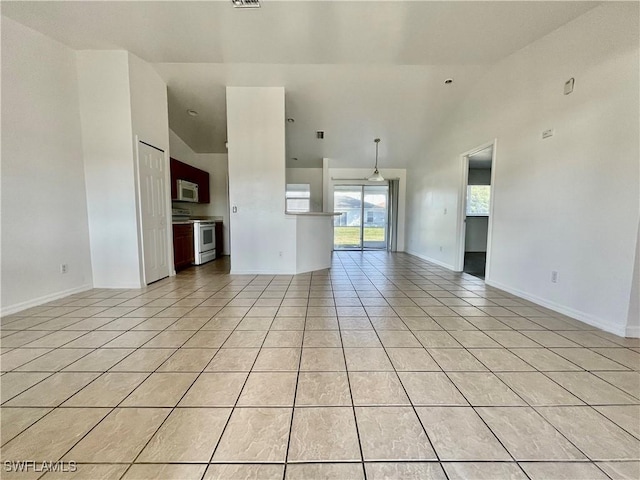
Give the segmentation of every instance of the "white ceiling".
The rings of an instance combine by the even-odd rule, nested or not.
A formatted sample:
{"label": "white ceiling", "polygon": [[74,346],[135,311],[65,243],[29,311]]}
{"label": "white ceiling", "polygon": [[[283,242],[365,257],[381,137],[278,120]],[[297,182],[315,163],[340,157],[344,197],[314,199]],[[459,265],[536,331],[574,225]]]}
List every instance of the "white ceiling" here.
{"label": "white ceiling", "polygon": [[[439,124],[441,113],[452,108],[472,81],[473,74],[481,75],[481,67],[446,67],[367,65],[298,65],[210,64],[157,64],[156,68],[169,85],[187,94],[178,99],[174,97],[173,91],[169,88],[170,122],[175,132],[191,145],[197,144],[200,133],[194,128],[185,128],[190,123],[198,124],[203,114],[194,119],[186,114],[187,105],[205,114],[206,124],[212,125],[213,139],[223,150],[226,134],[225,85],[244,86],[284,86],[286,93],[286,115],[296,121],[287,125],[287,165],[293,167],[319,167],[323,157],[332,158],[334,166],[368,167],[373,165],[375,152],[374,138],[380,137],[380,167],[405,166],[409,160],[420,154],[426,133],[434,130]],[[444,79],[449,76],[461,79],[449,86],[444,86]],[[325,131],[325,138],[319,141],[315,135],[318,130]]]}
{"label": "white ceiling", "polygon": [[[296,119],[288,125],[288,163],[292,166],[316,166],[322,157],[341,159],[353,166],[368,165],[374,153],[373,137],[381,137],[381,166],[402,165],[419,150],[419,139],[437,127],[438,119],[454,106],[485,68],[596,6],[596,2],[564,1],[505,2],[465,1],[263,1],[261,9],[233,9],[230,1],[147,1],[129,2],[107,1],[1,2],[2,13],[75,49],[125,49],[153,64],[168,84],[170,127],[197,152],[224,152],[226,133],[225,85],[286,86],[287,115]],[[324,141],[316,140],[314,131],[322,129],[327,132]],[[199,111],[198,118],[185,115],[188,108]],[[445,88],[443,80],[453,76],[455,83]]]}

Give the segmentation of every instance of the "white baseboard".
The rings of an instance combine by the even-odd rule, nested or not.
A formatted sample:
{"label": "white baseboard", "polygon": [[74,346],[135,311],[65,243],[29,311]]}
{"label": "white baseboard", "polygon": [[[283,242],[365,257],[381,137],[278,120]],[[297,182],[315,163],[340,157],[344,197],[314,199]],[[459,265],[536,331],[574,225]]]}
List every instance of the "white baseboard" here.
{"label": "white baseboard", "polygon": [[84,292],[93,288],[92,284],[85,284],[85,285],[43,296],[30,300],[0,308],[0,315],[3,316],[9,315],[37,306],[56,300],[78,293]]}
{"label": "white baseboard", "polygon": [[[495,281],[485,277],[485,284],[499,289],[535,303],[549,309],[580,321],[587,324],[622,337],[629,337],[640,338],[640,327],[625,327],[608,322],[589,314],[557,303]],[[454,271],[456,270],[453,266],[413,251],[407,250],[406,253],[416,256],[424,260]]]}
{"label": "white baseboard", "polygon": [[[123,284],[104,284],[94,285],[93,289],[94,288],[99,289],[97,288],[104,289],[141,289],[147,286],[139,283],[125,283]],[[167,278],[169,277],[164,277]]]}
{"label": "white baseboard", "polygon": [[[535,303],[541,306],[548,308],[552,310],[608,332],[619,336],[624,337],[629,335],[624,326],[616,325],[584,312],[557,303],[520,290],[498,282],[490,280],[485,280],[485,284],[494,287]],[[633,336],[638,336],[639,331]]]}
{"label": "white baseboard", "polygon": [[245,270],[237,270],[231,269],[230,275],[296,275],[295,271],[291,272],[285,271],[267,271]]}
{"label": "white baseboard", "polygon": [[639,338],[640,338],[640,326],[631,326],[626,328],[626,337]]}
{"label": "white baseboard", "polygon": [[405,253],[415,256],[429,262],[450,270],[455,271],[455,267],[452,265],[448,264],[436,259],[420,254],[414,251],[408,250],[406,250]]}

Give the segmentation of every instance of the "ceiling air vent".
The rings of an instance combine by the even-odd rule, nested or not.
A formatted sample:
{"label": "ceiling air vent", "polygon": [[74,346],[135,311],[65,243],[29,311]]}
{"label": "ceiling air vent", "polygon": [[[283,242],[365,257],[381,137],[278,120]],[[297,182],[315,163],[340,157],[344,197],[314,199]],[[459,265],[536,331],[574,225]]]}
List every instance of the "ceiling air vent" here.
{"label": "ceiling air vent", "polygon": [[235,8],[260,8],[260,1],[258,0],[232,0],[232,3]]}

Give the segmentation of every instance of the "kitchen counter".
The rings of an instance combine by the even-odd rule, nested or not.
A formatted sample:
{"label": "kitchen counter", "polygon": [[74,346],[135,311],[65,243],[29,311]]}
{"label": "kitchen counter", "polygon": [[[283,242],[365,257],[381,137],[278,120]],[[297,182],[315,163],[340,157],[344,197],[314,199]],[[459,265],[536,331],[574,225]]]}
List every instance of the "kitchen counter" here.
{"label": "kitchen counter", "polygon": [[191,216],[189,220],[210,221],[218,222],[222,222],[224,217],[220,216]]}
{"label": "kitchen counter", "polygon": [[195,222],[200,221],[204,222],[204,221],[208,222],[223,223],[223,217],[201,217],[195,216],[188,219],[180,220],[172,220],[172,225],[187,224],[192,224]]}
{"label": "kitchen counter", "polygon": [[338,216],[342,214],[342,212],[290,212],[286,211],[285,214],[288,215],[310,216]]}

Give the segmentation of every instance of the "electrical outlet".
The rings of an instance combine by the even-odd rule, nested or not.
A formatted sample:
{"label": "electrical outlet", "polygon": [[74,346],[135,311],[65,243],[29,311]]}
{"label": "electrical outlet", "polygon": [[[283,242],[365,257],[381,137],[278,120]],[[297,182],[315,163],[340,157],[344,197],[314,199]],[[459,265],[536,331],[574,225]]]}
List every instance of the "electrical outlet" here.
{"label": "electrical outlet", "polygon": [[279,253],[279,257],[282,258],[283,254],[283,253],[281,250]]}
{"label": "electrical outlet", "polygon": [[60,273],[64,274],[68,273],[68,265],[66,264],[61,264],[60,267]]}
{"label": "electrical outlet", "polygon": [[447,208],[444,208],[444,215],[447,215]]}
{"label": "electrical outlet", "polygon": [[551,282],[554,283],[558,283],[558,272],[556,271],[552,271],[551,274]]}

